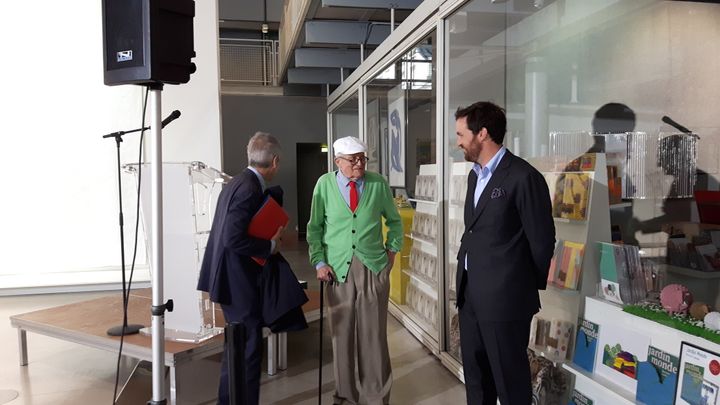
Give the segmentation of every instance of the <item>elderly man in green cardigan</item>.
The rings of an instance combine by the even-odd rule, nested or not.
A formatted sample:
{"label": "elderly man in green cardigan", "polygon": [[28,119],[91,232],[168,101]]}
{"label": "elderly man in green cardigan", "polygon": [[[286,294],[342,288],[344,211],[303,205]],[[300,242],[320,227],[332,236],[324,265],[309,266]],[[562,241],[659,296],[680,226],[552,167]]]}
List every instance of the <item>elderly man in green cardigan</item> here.
{"label": "elderly man in green cardigan", "polygon": [[[338,170],[321,176],[314,189],[310,219],[306,229],[311,263],[316,267],[318,280],[329,282],[326,290],[334,356],[334,372],[336,385],[334,404],[357,404],[360,398],[355,378],[355,358],[357,352],[360,388],[367,404],[388,404],[392,380],[387,340],[386,322],[389,293],[389,275],[396,253],[401,250],[403,238],[401,220],[386,179],[379,174],[365,171],[366,160],[366,144],[354,137],[345,137],[334,142],[333,149]],[[383,241],[382,217],[388,229],[387,240]]]}

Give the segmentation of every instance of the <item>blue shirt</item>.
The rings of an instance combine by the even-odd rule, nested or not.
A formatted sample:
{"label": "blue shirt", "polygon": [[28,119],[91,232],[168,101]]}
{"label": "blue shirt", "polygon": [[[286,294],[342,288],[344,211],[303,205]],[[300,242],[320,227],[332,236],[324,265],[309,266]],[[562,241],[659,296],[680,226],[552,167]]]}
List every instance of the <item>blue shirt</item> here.
{"label": "blue shirt", "polygon": [[[339,169],[336,176],[338,187],[343,198],[346,203],[350,206],[350,195],[349,197],[350,189],[349,183],[350,185],[351,180],[344,175]],[[362,193],[364,186],[364,179],[360,178],[361,179],[356,180],[356,187],[358,195],[358,203],[359,203]]]}
{"label": "blue shirt", "polygon": [[[477,181],[474,194],[474,202],[473,206],[476,207],[480,197],[490,180],[499,163],[506,152],[506,149],[503,145],[483,168],[479,163],[475,163],[472,169],[477,175]],[[465,269],[467,270],[468,267],[467,262],[467,253],[465,259]]]}
{"label": "blue shirt", "polygon": [[475,163],[472,170],[477,174],[477,181],[474,196],[474,207],[476,207],[482,193],[489,182],[500,161],[506,152],[506,149],[503,145],[484,168],[479,163]]}

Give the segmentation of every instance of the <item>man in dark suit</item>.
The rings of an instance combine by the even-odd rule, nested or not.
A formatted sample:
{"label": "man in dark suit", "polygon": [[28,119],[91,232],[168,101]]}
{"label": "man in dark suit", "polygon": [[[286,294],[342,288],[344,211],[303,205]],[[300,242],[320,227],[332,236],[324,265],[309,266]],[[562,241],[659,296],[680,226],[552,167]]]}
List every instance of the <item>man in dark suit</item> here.
{"label": "man in dark suit", "polygon": [[[273,178],[279,169],[280,145],[276,138],[266,133],[258,132],[250,140],[247,147],[249,167],[230,181],[223,189],[220,194],[199,277],[198,289],[208,292],[212,301],[221,304],[226,322],[238,322],[244,324],[247,338],[245,350],[246,376],[245,393],[248,405],[258,404],[259,399],[259,387],[262,349],[263,303],[262,267],[252,257],[268,258],[280,250],[282,226],[270,241],[249,236],[247,232],[251,220],[265,200],[265,184]],[[229,404],[229,392],[227,368],[227,356],[223,356],[220,384],[218,394],[218,404]]]}
{"label": "man in dark suit", "polygon": [[488,102],[478,102],[456,112],[457,145],[464,151],[465,160],[476,163],[469,174],[464,216],[465,228],[458,255],[457,282],[457,305],[459,310],[461,346],[468,404],[496,404],[498,396],[502,405],[527,405],[531,403],[531,385],[527,349],[531,319],[540,307],[538,289],[545,289],[549,265],[554,251],[555,233],[548,187],[542,175],[526,161],[513,155],[502,146],[506,128],[506,118],[503,108]]}

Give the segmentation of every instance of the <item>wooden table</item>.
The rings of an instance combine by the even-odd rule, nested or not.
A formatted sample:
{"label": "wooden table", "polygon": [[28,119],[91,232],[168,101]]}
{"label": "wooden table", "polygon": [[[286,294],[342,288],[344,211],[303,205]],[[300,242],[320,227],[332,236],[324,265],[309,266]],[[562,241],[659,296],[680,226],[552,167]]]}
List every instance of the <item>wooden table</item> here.
{"label": "wooden table", "polygon": [[[107,336],[106,332],[109,328],[120,324],[122,319],[122,301],[121,294],[10,316],[11,325],[18,329],[18,338],[21,366],[28,365],[27,342],[27,331],[113,352],[119,351],[120,337]],[[199,343],[184,343],[165,340],[164,364],[169,368],[170,404],[196,403],[198,396],[205,396],[206,400],[216,397],[217,385],[219,378],[219,363],[215,361],[207,361],[207,357],[223,352],[224,337],[219,335]],[[266,329],[264,335],[268,340],[268,374],[272,375],[287,368],[287,337],[285,333],[275,334]],[[151,296],[149,288],[131,293],[128,309],[128,323],[150,325]],[[137,359],[152,362],[152,340],[150,336],[135,334],[126,336],[123,345],[123,355]],[[310,300],[302,307],[309,322],[319,318],[319,291],[306,291]],[[216,317],[218,325],[224,325],[222,312],[218,307]],[[208,384],[200,384],[197,378],[203,378]],[[205,388],[205,392],[198,392],[201,388]]]}

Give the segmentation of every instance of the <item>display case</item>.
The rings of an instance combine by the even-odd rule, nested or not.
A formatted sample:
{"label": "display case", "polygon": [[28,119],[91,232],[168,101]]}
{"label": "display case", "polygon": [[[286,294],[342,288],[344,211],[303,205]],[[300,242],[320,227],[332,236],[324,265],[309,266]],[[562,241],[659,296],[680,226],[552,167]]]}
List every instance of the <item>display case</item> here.
{"label": "display case", "polygon": [[[222,186],[231,178],[219,171],[197,162],[163,163],[163,205],[164,267],[163,288],[165,297],[174,301],[174,310],[165,314],[165,336],[168,340],[197,343],[221,333],[224,325],[216,325],[214,306],[206,293],[197,290],[198,278],[212,223],[213,215]],[[149,176],[144,176],[150,169],[150,164],[124,164],[124,173],[132,178],[137,191],[137,182],[140,181],[140,209],[145,246],[150,246],[152,217],[151,212],[151,197]],[[151,252],[148,248],[148,262],[152,263]],[[151,332],[150,327],[140,331],[147,334]]]}
{"label": "display case", "polygon": [[434,111],[435,102],[434,49],[436,43],[434,34],[430,34],[405,52],[376,75],[361,89],[365,115],[365,138],[368,145],[368,170],[378,171],[385,176],[394,194],[399,198],[402,215],[412,215],[410,220],[404,219],[403,223],[410,228],[405,234],[403,251],[391,277],[391,291],[390,312],[413,332],[430,350],[439,351],[441,312],[439,288],[441,281],[441,263],[438,257],[442,219],[439,215],[438,195],[441,185],[441,168],[436,164],[437,148]]}
{"label": "display case", "polygon": [[[542,292],[540,317],[552,327],[566,322],[576,326],[588,296],[596,295],[601,285],[599,242],[633,245],[640,260],[657,264],[665,283],[676,282],[689,285],[711,305],[720,306],[720,278],[716,278],[712,260],[696,268],[669,263],[668,248],[682,243],[682,237],[701,248],[695,254],[720,257],[711,246],[712,233],[704,229],[716,212],[703,216],[694,200],[698,190],[718,191],[720,167],[720,125],[712,106],[720,104],[719,64],[707,55],[720,54],[717,22],[720,17],[720,5],[709,2],[639,1],[587,2],[583,1],[491,2],[484,0],[426,0],[328,98],[329,114],[358,96],[360,136],[368,142],[371,168],[386,175],[396,196],[405,197],[413,207],[407,264],[401,264],[406,301],[391,304],[391,310],[415,336],[425,343],[457,377],[463,379],[454,286],[468,172],[472,167],[456,144],[454,112],[477,101],[491,101],[506,109],[507,127],[504,144],[512,153],[534,164],[545,176],[554,198],[559,257],[578,264],[573,268],[554,265],[549,288]],[[588,152],[596,156],[572,169],[565,166]],[[554,359],[557,365],[572,356],[574,335],[565,354]],[[704,195],[703,211],[718,205],[711,195]],[[422,315],[436,304],[437,322]],[[427,192],[430,183],[423,170],[433,172],[435,185]],[[536,350],[542,356],[549,355],[546,344]],[[427,270],[434,259],[438,273]],[[434,214],[436,234],[431,233]]]}

